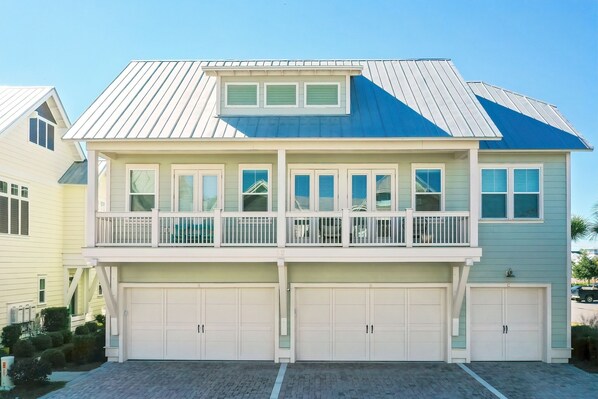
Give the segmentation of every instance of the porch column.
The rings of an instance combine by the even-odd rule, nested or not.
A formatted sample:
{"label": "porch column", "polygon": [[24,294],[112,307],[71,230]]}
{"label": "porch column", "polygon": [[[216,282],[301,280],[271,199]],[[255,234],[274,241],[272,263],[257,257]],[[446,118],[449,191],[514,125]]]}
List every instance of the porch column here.
{"label": "porch column", "polygon": [[478,163],[478,149],[470,149],[469,154],[470,189],[469,210],[469,217],[470,247],[478,247],[478,224],[480,212],[480,173]]}
{"label": "porch column", "polygon": [[473,264],[473,259],[467,259],[463,265],[455,266],[453,267],[452,298],[452,310],[451,314],[452,318],[452,336],[459,336],[459,320],[465,292],[465,290],[468,279],[470,268]]}
{"label": "porch column", "polygon": [[287,307],[287,267],[285,263],[284,259],[278,259],[277,264],[278,269],[279,287],[279,296],[280,318],[280,335],[285,336],[288,334],[287,327],[288,314]]}
{"label": "porch column", "polygon": [[88,150],[87,153],[88,158],[87,179],[86,220],[86,228],[85,241],[86,247],[95,247],[96,237],[96,230],[95,226],[96,224],[95,215],[98,208],[97,203],[97,196],[98,179],[97,175],[98,165],[98,156],[96,150]]}
{"label": "porch column", "polygon": [[286,191],[287,193],[286,184],[286,149],[278,149],[277,168],[277,188],[278,186],[277,195],[277,246],[282,249],[286,244]]}

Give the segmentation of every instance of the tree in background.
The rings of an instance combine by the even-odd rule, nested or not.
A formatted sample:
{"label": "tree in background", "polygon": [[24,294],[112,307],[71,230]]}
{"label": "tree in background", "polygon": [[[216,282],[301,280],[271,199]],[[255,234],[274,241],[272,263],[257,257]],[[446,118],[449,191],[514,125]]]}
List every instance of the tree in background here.
{"label": "tree in background", "polygon": [[573,264],[572,271],[573,277],[580,280],[585,280],[589,282],[593,279],[598,278],[598,258],[590,258],[586,251],[582,251],[581,256],[578,261]]}
{"label": "tree in background", "polygon": [[571,240],[576,241],[581,239],[587,236],[589,231],[589,224],[587,220],[581,216],[574,215],[571,219]]}

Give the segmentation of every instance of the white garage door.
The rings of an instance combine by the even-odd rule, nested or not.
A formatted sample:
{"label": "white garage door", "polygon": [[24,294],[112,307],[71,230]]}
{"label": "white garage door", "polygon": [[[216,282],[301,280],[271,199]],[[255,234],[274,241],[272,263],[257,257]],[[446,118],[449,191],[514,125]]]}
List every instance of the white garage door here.
{"label": "white garage door", "polygon": [[431,361],[444,360],[446,335],[445,306],[445,290],[440,288],[296,288],[296,360],[365,361],[369,360],[386,361],[414,360]]}
{"label": "white garage door", "polygon": [[169,359],[173,360],[194,359],[217,360],[273,360],[275,341],[275,290],[271,288],[207,288],[203,289],[183,288],[132,288],[127,291],[127,327],[128,359]]}
{"label": "white garage door", "polygon": [[470,310],[471,324],[471,361],[498,361],[502,360],[521,361],[542,361],[542,354],[544,330],[544,289],[538,288],[471,288]]}

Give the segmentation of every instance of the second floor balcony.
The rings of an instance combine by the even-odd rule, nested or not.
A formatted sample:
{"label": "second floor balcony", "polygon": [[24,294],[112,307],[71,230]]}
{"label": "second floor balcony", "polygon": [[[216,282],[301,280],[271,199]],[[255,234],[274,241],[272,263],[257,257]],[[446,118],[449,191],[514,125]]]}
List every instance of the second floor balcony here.
{"label": "second floor balcony", "polygon": [[163,212],[156,210],[149,212],[96,212],[96,247],[256,247],[435,247],[470,246],[470,233],[469,212],[415,212],[410,209],[400,212],[355,212],[345,209],[338,212],[288,212],[281,222],[277,212],[223,212],[219,210],[212,212]]}

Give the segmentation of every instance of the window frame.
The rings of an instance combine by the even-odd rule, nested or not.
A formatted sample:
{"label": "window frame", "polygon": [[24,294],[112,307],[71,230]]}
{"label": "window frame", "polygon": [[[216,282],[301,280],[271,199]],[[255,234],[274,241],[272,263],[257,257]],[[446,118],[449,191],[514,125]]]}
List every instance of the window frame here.
{"label": "window frame", "polygon": [[[203,177],[216,175],[218,180],[217,196],[218,195],[216,209],[224,209],[224,176],[225,164],[171,164],[172,192],[172,201],[171,208],[173,212],[179,212],[179,198],[177,172],[183,171],[187,172],[194,173],[194,183],[197,183],[197,187],[194,189],[193,212],[211,212],[203,210]],[[200,185],[198,177],[202,177]]]}
{"label": "window frame", "polygon": [[[395,169],[381,168],[357,168],[359,169],[347,168],[347,203],[348,209],[352,212],[356,212],[352,210],[352,194],[353,190],[352,183],[352,175],[367,175],[368,179],[367,196],[366,200],[367,206],[366,212],[395,212],[398,208],[397,174]],[[391,175],[391,209],[378,211],[376,208],[376,186],[375,177],[378,175]]]}
{"label": "window frame", "polygon": [[239,212],[255,213],[252,211],[245,211],[243,208],[243,196],[245,195],[243,191],[243,172],[247,170],[266,170],[268,174],[267,210],[258,212],[272,212],[272,164],[238,164],[238,174],[239,178],[238,187],[238,208]]}
{"label": "window frame", "polygon": [[[479,210],[479,222],[484,223],[543,223],[544,219],[544,197],[543,178],[544,180],[543,164],[533,163],[525,164],[527,163],[479,163],[480,186],[479,199],[480,203]],[[507,169],[507,218],[482,218],[482,187],[481,183],[482,173],[484,169]],[[536,169],[539,171],[538,176],[539,181],[538,204],[538,218],[514,218],[515,197],[514,184],[514,171],[517,169]]]}
{"label": "window frame", "polygon": [[[287,198],[287,209],[293,212],[327,212],[319,210],[319,177],[322,175],[331,175],[334,177],[333,198],[333,212],[339,211],[339,173],[338,169],[321,168],[305,169],[302,168],[298,169],[289,169],[289,184],[290,188],[288,197]],[[306,211],[299,210],[295,206],[295,175],[306,175],[310,176],[310,194],[309,201],[310,209]]]}
{"label": "window frame", "polygon": [[[411,206],[414,212],[444,212],[446,208],[445,207],[446,196],[445,175],[445,163],[411,163]],[[436,169],[440,170],[441,176],[441,189],[440,193],[416,193],[416,172],[419,170],[425,170],[427,169]],[[416,201],[417,195],[436,195],[440,194],[441,198],[440,201],[440,210],[436,211],[416,211]]]}
{"label": "window frame", "polygon": [[[149,211],[132,211],[130,208],[130,198],[132,194],[130,191],[130,177],[131,171],[136,170],[150,170],[155,173],[154,186],[155,193],[153,193],[155,197],[154,206],[155,207],[151,209],[159,209],[159,164],[126,164],[126,196],[125,200],[126,204],[126,212],[151,212]],[[136,193],[132,195],[149,195],[149,193]]]}
{"label": "window frame", "polygon": [[[224,100],[225,107],[230,108],[260,108],[260,86],[259,82],[225,82],[224,95]],[[228,86],[256,86],[256,105],[232,105],[228,103]]]}
{"label": "window frame", "polygon": [[[38,305],[42,306],[47,304],[47,275],[37,275],[37,301]],[[41,283],[42,279],[44,282],[44,287],[42,291],[41,287]],[[40,301],[40,297],[43,292],[43,297],[44,301]]]}
{"label": "window frame", "polygon": [[[507,220],[509,215],[509,193],[510,179],[509,168],[502,166],[502,167],[498,166],[494,167],[480,167],[480,201],[479,205],[480,211],[480,220],[497,220],[495,221]],[[506,196],[505,209],[506,213],[505,217],[497,217],[493,218],[487,217],[482,217],[483,209],[483,194],[500,194]],[[487,192],[487,193],[483,191],[483,170],[506,170],[506,191],[498,193],[494,192]]]}
{"label": "window frame", "polygon": [[[304,82],[303,93],[303,100],[304,98],[303,104],[304,108],[339,108],[341,105],[341,99],[340,86],[341,86],[340,82]],[[307,104],[307,86],[312,86],[335,85],[337,88],[337,104],[331,105],[333,104],[325,105],[311,105]]]}
{"label": "window frame", "polygon": [[[34,119],[36,120],[36,142],[31,141],[31,121],[29,127],[29,131],[27,137],[28,142],[51,151],[55,151],[56,142],[56,138],[57,124],[39,115],[40,114],[36,112],[28,118],[29,120]],[[40,120],[46,124],[45,141],[45,145],[41,145],[39,142],[39,124]],[[52,148],[49,148],[48,143],[49,131],[48,127],[50,124],[53,128]]]}
{"label": "window frame", "polygon": [[[299,108],[299,84],[296,82],[264,82],[264,108]],[[295,105],[268,105],[268,86],[295,86]]]}
{"label": "window frame", "polygon": [[[14,181],[0,177],[0,181],[6,184],[6,192],[0,192],[0,197],[3,197],[7,199],[7,232],[0,232],[0,236],[4,235],[14,237],[30,237],[31,229],[31,207],[30,209],[31,202],[29,186],[22,185],[21,183],[15,183]],[[12,225],[12,200],[18,200],[17,233],[12,233],[13,226]],[[28,214],[27,221],[27,233],[23,234],[23,202],[27,203]],[[16,194],[12,193],[14,188],[16,188]],[[26,196],[22,194],[26,192]]]}

